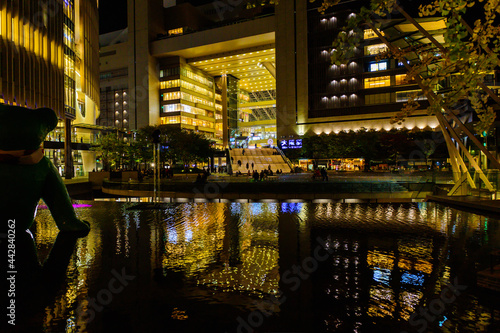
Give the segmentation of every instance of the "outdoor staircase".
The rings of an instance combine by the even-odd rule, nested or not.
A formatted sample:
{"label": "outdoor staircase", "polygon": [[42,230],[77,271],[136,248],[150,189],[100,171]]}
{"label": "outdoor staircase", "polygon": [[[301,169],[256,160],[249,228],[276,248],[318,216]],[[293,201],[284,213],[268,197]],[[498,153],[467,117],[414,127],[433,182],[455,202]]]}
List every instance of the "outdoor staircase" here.
{"label": "outdoor staircase", "polygon": [[[239,148],[235,148],[230,150],[231,161],[231,165],[233,173],[240,171],[242,173],[246,173],[249,171],[257,170],[259,172],[262,170],[266,170],[270,167],[274,174],[278,169],[285,173],[290,173],[291,170],[288,164],[275,148],[265,148],[245,149],[245,154],[243,154],[243,149]],[[240,160],[241,165],[237,164]],[[246,167],[248,162],[248,168]],[[254,164],[252,169],[252,163]]]}

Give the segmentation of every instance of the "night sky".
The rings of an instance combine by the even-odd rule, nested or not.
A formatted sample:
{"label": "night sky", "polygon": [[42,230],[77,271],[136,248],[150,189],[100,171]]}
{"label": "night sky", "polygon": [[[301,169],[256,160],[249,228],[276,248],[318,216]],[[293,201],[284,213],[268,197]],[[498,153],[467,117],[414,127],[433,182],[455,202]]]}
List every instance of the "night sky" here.
{"label": "night sky", "polygon": [[127,27],[127,0],[100,0],[99,3],[99,30],[101,34],[123,29]]}
{"label": "night sky", "polygon": [[[106,33],[127,28],[127,0],[99,0],[100,30],[100,34]],[[402,6],[412,15],[418,17],[418,5],[424,1],[417,3],[412,0],[406,0],[401,2]],[[465,18],[471,25],[476,18],[481,17],[479,14],[482,8],[482,3],[469,10]],[[215,0],[189,0],[186,2],[189,2],[196,6],[212,2]],[[137,0],[141,2],[145,0]]]}
{"label": "night sky", "polygon": [[[127,0],[100,0],[99,3],[99,13],[100,17],[99,21],[100,25],[100,34],[102,34],[114,31],[123,29],[127,27]],[[213,0],[190,0],[189,2],[196,6],[196,5],[200,5],[213,2]],[[143,0],[137,0],[140,1],[145,1]]]}

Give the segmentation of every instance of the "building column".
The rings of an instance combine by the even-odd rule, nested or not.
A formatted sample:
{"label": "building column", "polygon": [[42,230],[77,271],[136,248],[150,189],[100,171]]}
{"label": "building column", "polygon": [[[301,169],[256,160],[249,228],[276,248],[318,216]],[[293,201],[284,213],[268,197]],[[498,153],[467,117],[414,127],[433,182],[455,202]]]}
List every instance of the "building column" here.
{"label": "building column", "polygon": [[73,178],[74,174],[73,162],[71,144],[72,128],[71,123],[71,119],[66,117],[65,122],[65,141],[64,145],[65,155],[65,179],[69,179]]}
{"label": "building column", "polygon": [[296,137],[300,134],[298,123],[304,123],[308,121],[308,63],[307,18],[307,1],[299,0],[292,0],[288,1],[282,1],[276,8],[276,82],[277,92],[276,112],[277,140]]}
{"label": "building column", "polygon": [[129,129],[139,129],[149,125],[158,125],[160,121],[159,67],[158,60],[150,55],[149,45],[150,41],[154,40],[159,33],[164,33],[161,27],[163,26],[163,4],[161,1],[149,0],[128,0],[128,27],[129,33],[128,52],[130,60],[128,70],[129,104]]}
{"label": "building column", "polygon": [[224,73],[220,79],[221,83],[221,87],[222,91],[221,94],[222,112],[223,138],[223,148],[227,148],[229,143],[228,114],[228,106],[227,99],[228,101],[227,88],[227,77]]}

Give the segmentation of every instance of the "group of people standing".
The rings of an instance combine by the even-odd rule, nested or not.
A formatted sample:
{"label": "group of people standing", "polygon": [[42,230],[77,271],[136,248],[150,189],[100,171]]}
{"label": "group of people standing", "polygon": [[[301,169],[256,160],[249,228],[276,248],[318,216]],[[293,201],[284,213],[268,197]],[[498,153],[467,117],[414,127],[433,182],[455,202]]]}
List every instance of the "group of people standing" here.
{"label": "group of people standing", "polygon": [[[253,180],[256,181],[262,181],[266,179],[268,175],[269,176],[272,176],[273,174],[272,170],[261,170],[260,174],[257,170],[254,170],[252,176]],[[250,171],[248,171],[248,172],[250,176]]]}
{"label": "group of people standing", "polygon": [[318,168],[315,170],[313,176],[312,175],[313,180],[321,178],[322,181],[328,181],[328,174],[325,168],[324,167],[320,169]]}

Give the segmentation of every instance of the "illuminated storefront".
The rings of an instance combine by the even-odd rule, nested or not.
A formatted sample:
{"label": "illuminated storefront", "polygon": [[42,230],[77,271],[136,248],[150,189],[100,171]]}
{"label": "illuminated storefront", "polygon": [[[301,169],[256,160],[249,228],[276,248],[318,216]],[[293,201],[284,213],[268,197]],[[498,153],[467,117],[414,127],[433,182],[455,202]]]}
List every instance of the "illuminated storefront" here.
{"label": "illuminated storefront", "polygon": [[299,166],[305,170],[314,170],[315,167],[322,168],[326,168],[327,170],[344,171],[359,171],[364,170],[365,160],[361,158],[343,158],[339,159],[320,159],[316,160],[308,159],[299,159]]}

